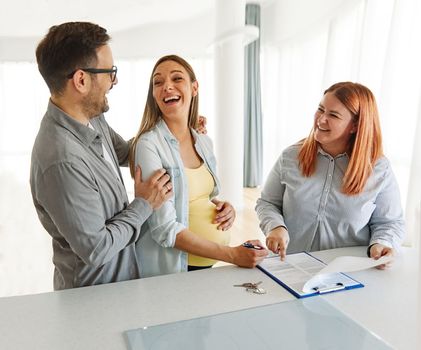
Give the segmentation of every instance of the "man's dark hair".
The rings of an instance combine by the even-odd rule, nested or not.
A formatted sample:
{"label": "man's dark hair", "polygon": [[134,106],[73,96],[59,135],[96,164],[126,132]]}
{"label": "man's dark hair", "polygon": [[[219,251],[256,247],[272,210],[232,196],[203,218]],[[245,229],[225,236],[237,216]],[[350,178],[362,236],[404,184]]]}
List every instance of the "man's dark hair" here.
{"label": "man's dark hair", "polygon": [[68,79],[69,74],[79,68],[95,67],[97,63],[96,49],[106,44],[110,39],[105,29],[95,24],[86,22],[68,22],[50,28],[48,33],[38,45],[36,52],[36,56],[38,68],[48,87],[51,93],[58,93],[62,92]]}

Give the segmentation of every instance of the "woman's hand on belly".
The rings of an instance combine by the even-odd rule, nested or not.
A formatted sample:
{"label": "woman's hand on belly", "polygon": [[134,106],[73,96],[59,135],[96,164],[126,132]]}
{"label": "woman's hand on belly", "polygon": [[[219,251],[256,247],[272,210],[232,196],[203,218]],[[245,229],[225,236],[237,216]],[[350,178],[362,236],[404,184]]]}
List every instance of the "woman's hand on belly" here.
{"label": "woman's hand on belly", "polygon": [[234,207],[228,202],[224,201],[220,201],[216,199],[214,199],[211,201],[215,204],[217,213],[215,216],[215,218],[212,223],[217,224],[218,224],[217,229],[225,231],[232,227],[236,215]]}

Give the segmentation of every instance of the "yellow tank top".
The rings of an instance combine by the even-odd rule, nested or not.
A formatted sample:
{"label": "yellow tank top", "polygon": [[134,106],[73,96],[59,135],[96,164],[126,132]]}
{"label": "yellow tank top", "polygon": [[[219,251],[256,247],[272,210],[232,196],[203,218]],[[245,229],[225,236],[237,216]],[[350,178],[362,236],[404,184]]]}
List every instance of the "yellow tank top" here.
{"label": "yellow tank top", "polygon": [[[214,188],[214,181],[212,176],[203,163],[199,168],[193,169],[185,168],[185,173],[187,178],[189,191],[189,230],[201,237],[220,244],[228,245],[230,236],[229,231],[216,230],[218,225],[212,223],[216,214],[215,206],[210,200],[210,195]],[[188,259],[188,264],[192,266],[209,266],[215,264],[215,260],[189,254]]]}

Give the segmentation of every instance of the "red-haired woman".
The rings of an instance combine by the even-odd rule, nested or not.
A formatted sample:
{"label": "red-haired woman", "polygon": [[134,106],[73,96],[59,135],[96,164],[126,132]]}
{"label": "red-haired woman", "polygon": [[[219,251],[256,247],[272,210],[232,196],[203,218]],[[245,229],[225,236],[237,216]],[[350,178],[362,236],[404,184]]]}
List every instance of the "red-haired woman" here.
{"label": "red-haired woman", "polygon": [[326,90],[315,114],[313,127],[308,137],[297,144],[284,150],[272,169],[269,175],[256,208],[261,228],[267,237],[266,243],[269,249],[280,255],[283,260],[286,253],[321,250],[342,247],[362,245],[368,245],[368,255],[376,259],[384,255],[392,255],[403,239],[404,233],[404,225],[399,190],[389,162],[383,155],[381,133],[377,108],[374,96],[368,88],[360,84],[349,82],[342,82],[333,85]]}

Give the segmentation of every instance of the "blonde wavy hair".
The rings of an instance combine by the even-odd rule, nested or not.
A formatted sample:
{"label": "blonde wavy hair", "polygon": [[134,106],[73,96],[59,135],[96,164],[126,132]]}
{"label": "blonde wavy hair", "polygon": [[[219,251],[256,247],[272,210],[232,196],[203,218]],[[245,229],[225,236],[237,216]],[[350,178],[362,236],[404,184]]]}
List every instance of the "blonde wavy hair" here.
{"label": "blonde wavy hair", "polygon": [[[190,78],[191,83],[197,81],[196,76],[190,64],[182,58],[176,55],[168,55],[160,58],[155,64],[150,77],[147,98],[140,127],[134,139],[132,139],[129,152],[129,164],[131,176],[134,177],[135,169],[135,155],[136,145],[141,135],[155,127],[162,117],[162,113],[159,108],[153,96],[153,77],[158,66],[165,61],[173,61],[181,65],[187,72]],[[199,117],[198,112],[199,95],[197,92],[196,96],[192,96],[189,110],[188,123],[189,128],[197,129]]]}
{"label": "blonde wavy hair", "polygon": [[[331,93],[350,111],[357,126],[357,131],[351,138],[348,147],[349,163],[343,179],[342,188],[343,193],[349,195],[356,195],[362,192],[377,160],[383,155],[382,140],[378,110],[374,95],[368,88],[358,83],[346,82],[341,82],[333,85],[327,89],[324,93]],[[319,145],[314,136],[314,125],[308,137],[300,142],[301,146],[298,156],[299,165],[303,176],[309,177],[313,175],[316,169],[317,156],[317,152]]]}

